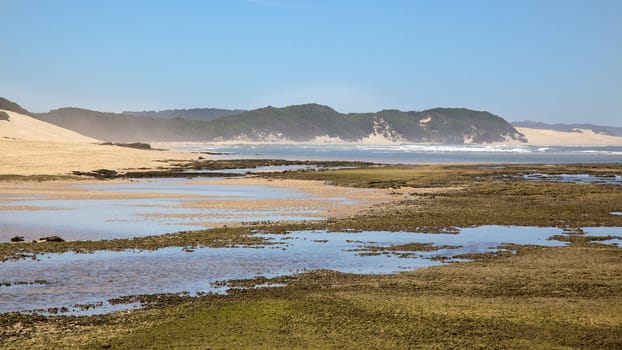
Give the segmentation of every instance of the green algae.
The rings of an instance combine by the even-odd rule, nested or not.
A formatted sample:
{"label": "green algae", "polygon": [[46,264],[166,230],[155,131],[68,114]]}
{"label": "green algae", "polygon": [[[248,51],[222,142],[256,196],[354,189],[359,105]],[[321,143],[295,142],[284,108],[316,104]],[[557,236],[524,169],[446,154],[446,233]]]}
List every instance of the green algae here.
{"label": "green algae", "polygon": [[[622,165],[601,165],[534,166],[520,165],[493,168],[471,165],[407,167],[372,167],[365,169],[291,172],[265,176],[317,180],[348,186],[412,189],[411,198],[392,205],[372,208],[368,213],[352,218],[315,223],[274,224],[235,229],[217,229],[124,240],[88,242],[6,243],[0,245],[1,256],[54,251],[105,249],[156,249],[163,246],[226,246],[266,244],[254,232],[283,232],[300,229],[449,231],[453,228],[487,224],[553,226],[569,229],[569,236],[559,236],[572,242],[568,247],[508,246],[511,251],[460,256],[472,260],[390,275],[361,275],[321,271],[269,279],[262,277],[227,282],[233,289],[226,295],[207,294],[194,297],[173,295],[131,297],[118,302],[140,301],[147,305],[144,309],[88,317],[0,314],[0,348],[14,349],[75,348],[191,349],[298,348],[325,349],[329,348],[498,349],[617,349],[622,347],[622,249],[593,243],[610,237],[586,237],[577,229],[583,226],[622,226],[622,218],[608,213],[619,209],[622,198],[620,186],[600,184],[545,183],[513,179],[510,175],[532,170],[563,173],[620,174]],[[440,187],[440,192],[417,193],[416,188]],[[266,284],[277,285],[271,288],[248,288]]]}

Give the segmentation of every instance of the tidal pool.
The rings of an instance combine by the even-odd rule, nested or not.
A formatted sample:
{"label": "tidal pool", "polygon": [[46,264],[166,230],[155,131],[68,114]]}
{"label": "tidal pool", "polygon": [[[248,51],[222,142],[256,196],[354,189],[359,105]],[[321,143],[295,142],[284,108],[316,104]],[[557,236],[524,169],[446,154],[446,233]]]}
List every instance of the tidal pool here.
{"label": "tidal pool", "polygon": [[584,229],[584,235],[590,237],[607,237],[609,236],[613,237],[612,239],[595,241],[597,243],[608,245],[614,245],[622,247],[622,227],[591,227]]}
{"label": "tidal pool", "polygon": [[622,175],[609,176],[605,176],[589,174],[555,174],[534,173],[518,175],[517,178],[533,181],[546,182],[565,182],[581,184],[605,184],[622,185]]}
{"label": "tidal pool", "polygon": [[212,183],[210,180],[218,180],[219,178],[202,179],[201,183],[175,178],[173,179],[147,179],[123,183],[108,183],[81,185],[81,187],[92,190],[111,192],[150,193],[155,193],[212,197],[219,197],[219,199],[244,200],[265,199],[295,199],[307,197],[307,193],[293,189],[272,187],[256,185],[239,185]]}
{"label": "tidal pool", "polygon": [[[182,179],[149,179],[125,183],[111,183],[79,185],[89,191],[102,192],[131,193],[138,198],[94,199],[49,199],[38,196],[25,196],[11,199],[10,205],[29,209],[0,209],[0,241],[6,242],[15,236],[22,236],[29,241],[56,234],[66,240],[95,240],[133,237],[207,228],[210,223],[268,221],[284,221],[315,220],[323,218],[320,211],[283,206],[276,208],[244,208],[243,201],[305,199],[310,197],[307,193],[293,189],[252,185],[235,185],[210,183],[210,181],[192,182]],[[207,207],[201,208],[184,206],[190,201],[234,201],[240,203],[239,208],[220,209]],[[163,194],[168,196],[163,198],[140,198],[141,195]]]}
{"label": "tidal pool", "polygon": [[207,169],[195,170],[193,169],[185,170],[184,173],[201,173],[240,174],[240,175],[257,173],[272,172],[284,172],[288,171],[311,170],[329,170],[350,169],[354,167],[343,166],[327,167],[315,165],[311,164],[312,165],[299,164],[301,165],[282,165],[278,166],[274,165],[270,166],[258,166],[254,168],[246,168],[224,169],[215,169],[217,170]]}
{"label": "tidal pool", "polygon": [[[108,299],[137,294],[224,292],[223,288],[214,286],[215,282],[231,279],[245,279],[260,276],[271,277],[318,269],[327,269],[351,273],[372,274],[393,273],[441,264],[460,254],[490,252],[495,251],[505,244],[529,244],[545,246],[561,246],[568,243],[547,239],[552,236],[566,234],[559,228],[483,226],[474,228],[462,228],[458,234],[433,234],[381,231],[355,232],[297,231],[283,235],[260,234],[275,244],[253,248],[194,248],[190,250],[178,246],[151,251],[136,251],[130,250],[118,252],[99,251],[89,254],[66,253],[60,254],[39,254],[36,260],[21,260],[0,263],[0,312],[39,310],[66,307],[73,313],[97,313],[108,312],[121,308],[107,303]],[[437,247],[452,246],[436,250],[411,252],[404,258],[397,252],[369,255],[364,253],[365,248],[401,245],[414,242],[431,244]],[[585,228],[587,235],[620,235],[620,228]],[[84,312],[76,308],[75,304],[93,304],[102,303],[97,307]],[[44,285],[33,281],[45,281]]]}
{"label": "tidal pool", "polygon": [[[239,174],[241,175],[249,173],[274,172],[296,171],[301,170],[307,170],[328,169],[324,167],[319,167],[316,165],[283,165],[279,166],[260,166],[253,168],[218,169],[214,170],[210,169],[205,169],[197,170],[191,169],[183,171],[186,173],[210,173],[233,174]],[[331,167],[330,169],[336,169],[341,167]]]}

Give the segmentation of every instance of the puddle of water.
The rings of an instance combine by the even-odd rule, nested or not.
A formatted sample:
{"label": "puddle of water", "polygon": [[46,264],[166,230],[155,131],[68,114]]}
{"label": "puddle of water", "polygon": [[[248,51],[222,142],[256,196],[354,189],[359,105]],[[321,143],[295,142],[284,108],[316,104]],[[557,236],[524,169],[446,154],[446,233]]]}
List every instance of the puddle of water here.
{"label": "puddle of water", "polygon": [[209,181],[203,181],[199,183],[190,181],[183,179],[148,179],[144,180],[125,183],[80,185],[82,187],[91,190],[110,192],[153,193],[216,197],[220,199],[239,200],[245,200],[252,199],[256,200],[271,199],[299,199],[309,197],[306,193],[298,190],[286,188],[280,188],[257,185],[239,185],[210,183]]}
{"label": "puddle of water", "polygon": [[[162,220],[147,220],[139,215],[176,212],[182,211],[173,207],[173,200],[148,199],[125,199],[123,200],[38,200],[21,202],[20,205],[28,205],[48,207],[54,207],[54,210],[6,210],[0,211],[0,240],[7,241],[14,235],[24,236],[27,241],[46,236],[55,235],[61,236],[66,240],[91,240],[125,238],[143,235],[160,234],[177,231],[197,229],[202,228],[194,225],[183,224],[181,220],[162,222]],[[144,208],[140,205],[150,205]],[[151,205],[161,205],[155,208]]]}
{"label": "puddle of water", "polygon": [[[242,279],[260,276],[271,277],[318,269],[325,269],[362,274],[391,273],[441,264],[434,256],[450,258],[459,254],[495,251],[499,245],[507,243],[561,246],[564,242],[546,240],[552,235],[561,233],[558,228],[484,226],[462,229],[459,234],[429,234],[402,232],[381,232],[335,233],[323,231],[299,231],[284,235],[262,235],[277,244],[260,248],[197,248],[191,252],[186,252],[180,247],[163,248],[156,251],[128,251],[116,252],[100,251],[89,254],[40,254],[37,260],[21,260],[0,263],[0,283],[5,282],[45,280],[48,284],[37,284],[0,287],[0,312],[23,311],[53,307],[69,307],[76,304],[100,303],[112,298],[136,294],[221,292],[223,287],[213,287],[214,282],[231,279]],[[460,246],[459,248],[416,253],[404,259],[392,254],[366,256],[357,251],[367,246],[385,246],[406,244],[411,242],[431,243],[437,246],[445,245]],[[88,310],[87,313],[109,312],[112,306],[105,304],[101,307]],[[74,311],[79,314],[84,311]]]}
{"label": "puddle of water", "polygon": [[251,173],[274,172],[296,171],[303,170],[331,170],[346,169],[350,169],[353,167],[325,167],[314,165],[283,165],[281,166],[260,166],[253,168],[222,169],[216,170],[207,169],[195,170],[191,169],[189,170],[185,170],[184,173],[214,173],[235,174],[239,174],[241,175]]}
{"label": "puddle of water", "polygon": [[618,247],[622,247],[622,228],[618,227],[589,227],[583,229],[584,235],[593,237],[597,236],[606,237],[608,236],[617,237],[609,240],[597,241],[593,242],[595,243],[610,245],[617,245]]}
{"label": "puddle of water", "polygon": [[615,212],[611,212],[608,214],[618,216],[622,216],[622,212],[618,211],[613,211]]}
{"label": "puddle of water", "polygon": [[315,165],[285,165],[281,166],[260,166],[253,168],[222,169],[216,170],[207,169],[195,170],[192,169],[183,171],[186,173],[215,173],[238,174],[242,175],[249,173],[272,172],[296,171],[299,170],[311,170],[324,169],[326,168],[321,168]]}
{"label": "puddle of water", "polygon": [[517,178],[533,181],[548,182],[568,182],[580,184],[607,184],[622,185],[622,175],[608,176],[603,176],[588,174],[555,174],[555,175],[540,173],[532,173],[519,175],[518,174]]}
{"label": "puddle of water", "polygon": [[[44,199],[22,198],[22,200],[12,201],[11,205],[19,206],[38,207],[40,210],[0,210],[0,241],[8,242],[13,236],[23,236],[28,241],[55,234],[66,240],[92,240],[124,238],[206,228],[209,222],[315,220],[322,218],[320,212],[283,207],[271,210],[241,209],[187,208],[182,205],[191,199],[175,198],[135,199],[82,199],[78,200],[64,199]],[[125,183],[80,185],[90,190],[113,192],[148,193],[163,193],[183,196],[192,195],[204,196],[192,198],[193,201],[296,199],[309,198],[306,193],[292,189],[244,185],[226,185],[206,183],[194,183],[178,179],[158,179]]]}
{"label": "puddle of water", "polygon": [[[50,205],[54,205],[55,209],[30,211],[24,210],[8,210],[0,211],[0,241],[8,242],[13,236],[23,236],[26,241],[35,240],[46,236],[57,235],[68,241],[75,240],[96,240],[126,238],[208,228],[210,223],[237,222],[284,221],[321,220],[323,212],[316,210],[297,210],[290,208],[274,208],[274,210],[193,208],[187,208],[171,206],[174,202],[170,200],[151,200],[90,200],[68,201],[30,201],[26,203],[35,205],[43,203]],[[154,202],[162,205],[154,206]]]}

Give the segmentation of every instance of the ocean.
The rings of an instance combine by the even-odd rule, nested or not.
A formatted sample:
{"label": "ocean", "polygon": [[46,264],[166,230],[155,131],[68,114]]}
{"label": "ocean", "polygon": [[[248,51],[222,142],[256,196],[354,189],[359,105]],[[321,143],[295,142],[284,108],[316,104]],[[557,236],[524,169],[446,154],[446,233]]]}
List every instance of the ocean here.
{"label": "ocean", "polygon": [[203,152],[224,153],[220,155],[210,155],[209,158],[224,159],[276,159],[299,160],[334,160],[363,161],[387,164],[463,163],[523,163],[546,164],[581,163],[622,163],[622,146],[532,146],[522,145],[518,146],[496,145],[430,145],[416,144],[394,145],[321,145],[295,144],[233,145],[197,144],[179,146],[175,149]]}

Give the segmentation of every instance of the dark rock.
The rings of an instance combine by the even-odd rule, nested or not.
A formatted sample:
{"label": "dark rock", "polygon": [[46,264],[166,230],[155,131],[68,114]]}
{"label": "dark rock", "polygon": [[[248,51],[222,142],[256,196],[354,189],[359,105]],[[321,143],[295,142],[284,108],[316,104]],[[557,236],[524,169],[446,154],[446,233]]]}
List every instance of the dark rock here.
{"label": "dark rock", "polygon": [[40,239],[39,241],[52,242],[65,242],[65,240],[58,236],[50,236],[41,238]]}

